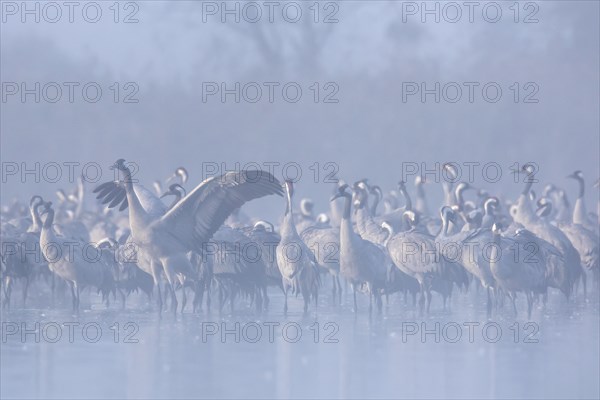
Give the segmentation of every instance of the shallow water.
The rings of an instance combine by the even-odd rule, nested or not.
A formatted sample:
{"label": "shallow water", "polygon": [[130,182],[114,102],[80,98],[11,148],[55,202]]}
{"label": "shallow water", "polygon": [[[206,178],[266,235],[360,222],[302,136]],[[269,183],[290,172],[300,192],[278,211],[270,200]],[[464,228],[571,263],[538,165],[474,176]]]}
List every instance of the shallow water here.
{"label": "shallow water", "polygon": [[[538,305],[529,321],[524,318],[523,298],[519,299],[520,313],[516,319],[507,304],[490,320],[486,319],[482,293],[455,293],[450,311],[442,311],[440,298],[434,297],[431,316],[422,318],[399,296],[392,296],[382,315],[369,316],[367,299],[361,295],[357,317],[351,312],[349,295],[341,307],[333,307],[325,294],[321,297],[318,311],[303,318],[299,299],[290,300],[290,314],[285,318],[282,312],[282,296],[271,289],[270,311],[258,317],[247,303],[241,303],[235,313],[162,314],[150,311],[141,297],[138,305],[129,305],[125,311],[116,303],[107,310],[91,295],[92,308],[75,317],[64,307],[48,309],[41,304],[22,310],[17,303],[12,310],[2,312],[1,398],[263,398],[282,397],[305,398],[374,398],[599,398],[599,311],[597,294],[567,303],[558,293],[553,293],[546,308]],[[33,332],[23,335],[23,328],[38,332],[39,339]],[[224,328],[231,331],[222,337]],[[430,331],[423,337],[424,328]],[[63,336],[57,338],[59,328]]]}

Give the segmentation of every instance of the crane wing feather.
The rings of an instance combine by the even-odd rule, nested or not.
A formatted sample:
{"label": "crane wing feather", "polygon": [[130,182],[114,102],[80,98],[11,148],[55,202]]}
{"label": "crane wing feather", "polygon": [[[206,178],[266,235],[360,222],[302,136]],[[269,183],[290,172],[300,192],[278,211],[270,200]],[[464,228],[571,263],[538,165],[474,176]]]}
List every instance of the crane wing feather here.
{"label": "crane wing feather", "polygon": [[[119,211],[123,211],[128,207],[128,203],[126,195],[126,190],[122,182],[114,181],[110,181],[99,185],[92,193],[98,193],[96,197],[103,204],[110,203],[107,208],[113,208],[120,204]],[[134,190],[143,208],[149,215],[159,217],[165,214],[167,209],[163,202],[149,190],[144,187],[145,186],[134,184]]]}
{"label": "crane wing feather", "polygon": [[220,176],[208,178],[201,183],[162,217],[159,223],[173,235],[192,249],[198,249],[201,244],[209,240],[230,214],[236,209],[242,206],[245,202],[271,194],[283,195],[282,186],[276,178],[267,172],[259,170],[247,170],[249,171],[228,172]]}

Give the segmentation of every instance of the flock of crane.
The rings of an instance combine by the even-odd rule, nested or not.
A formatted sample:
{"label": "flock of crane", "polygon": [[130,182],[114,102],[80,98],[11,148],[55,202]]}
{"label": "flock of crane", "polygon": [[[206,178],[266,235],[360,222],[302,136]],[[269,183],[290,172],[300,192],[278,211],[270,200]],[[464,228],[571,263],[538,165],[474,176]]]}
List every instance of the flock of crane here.
{"label": "flock of crane", "polygon": [[[217,294],[219,311],[229,302],[232,310],[236,302],[247,301],[261,313],[269,307],[268,287],[277,287],[285,296],[284,313],[288,311],[288,296],[302,296],[305,314],[311,305],[317,307],[324,277],[331,276],[333,304],[342,304],[342,281],[353,291],[353,308],[357,312],[357,292],[369,297],[369,313],[382,310],[382,298],[397,292],[411,298],[421,314],[429,312],[433,291],[440,294],[445,308],[455,286],[464,291],[474,287],[487,291],[486,311],[489,315],[509,298],[516,314],[516,293],[525,294],[529,317],[535,302],[546,302],[549,288],[559,289],[568,299],[580,292],[586,296],[588,276],[594,280],[593,290],[598,290],[600,260],[598,215],[587,212],[584,201],[585,182],[580,170],[568,176],[578,182],[579,190],[573,207],[568,203],[566,191],[549,183],[538,197],[532,189],[532,166],[523,166],[524,190],[514,202],[496,197],[465,182],[442,182],[445,198],[439,212],[429,212],[423,180],[417,176],[413,198],[402,181],[388,193],[365,179],[352,184],[336,183],[326,213],[315,215],[311,199],[301,199],[298,212],[294,208],[294,186],[291,181],[279,182],[274,176],[261,170],[228,172],[205,180],[188,194],[184,188],[189,174],[181,167],[168,179],[166,192],[158,181],[151,190],[133,182],[126,162],[119,158],[112,168],[118,171],[119,179],[95,187],[96,207],[84,207],[84,186],[82,180],[72,195],[59,190],[56,204],[33,195],[28,206],[17,202],[2,208],[1,221],[2,260],[0,272],[3,308],[10,308],[13,288],[21,287],[24,307],[30,286],[53,295],[71,292],[73,310],[79,311],[81,291],[88,287],[100,294],[107,307],[119,294],[122,308],[130,294],[140,292],[157,302],[157,310],[185,311],[188,293],[193,293],[193,312],[211,307],[211,294]],[[272,194],[285,197],[286,210],[279,224],[248,218],[239,209],[245,202]],[[451,176],[457,176],[453,167],[448,163],[444,167]],[[161,199],[168,196],[175,198],[168,207]],[[465,200],[466,191],[474,193],[473,200]]]}

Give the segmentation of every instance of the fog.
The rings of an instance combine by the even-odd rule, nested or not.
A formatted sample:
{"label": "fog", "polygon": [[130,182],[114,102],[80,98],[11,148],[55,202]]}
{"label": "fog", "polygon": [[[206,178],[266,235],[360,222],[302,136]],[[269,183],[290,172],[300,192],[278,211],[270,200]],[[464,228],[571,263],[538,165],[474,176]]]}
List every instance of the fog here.
{"label": "fog", "polygon": [[[46,22],[41,8],[39,24],[30,16],[21,24],[21,8],[2,24],[2,81],[29,84],[55,82],[63,86],[63,95],[57,103],[36,102],[31,94],[22,103],[20,93],[6,96],[2,103],[2,160],[20,163],[77,161],[98,163],[105,169],[119,157],[138,163],[141,182],[164,178],[179,164],[189,169],[192,181],[201,181],[204,163],[213,162],[233,170],[236,163],[297,162],[306,178],[313,163],[336,163],[339,178],[349,180],[370,177],[391,188],[400,177],[403,162],[424,162],[432,169],[435,162],[498,162],[502,168],[501,185],[512,194],[519,190],[508,177],[513,163],[537,162],[541,181],[570,186],[563,176],[579,168],[593,181],[598,177],[599,120],[598,79],[598,4],[594,2],[537,2],[537,10],[520,4],[519,23],[514,23],[515,12],[503,3],[501,20],[493,24],[483,19],[483,5],[474,10],[471,23],[465,6],[458,22],[450,24],[452,10],[440,7],[439,23],[420,9],[413,16],[405,2],[336,2],[337,8],[321,9],[320,20],[334,11],[337,23],[314,23],[314,13],[302,2],[305,18],[293,24],[274,11],[272,24],[265,15],[258,23],[246,23],[243,12],[238,24],[234,15],[221,24],[221,12],[211,16],[200,3],[180,1],[175,4],[147,1],[121,11],[121,19],[135,11],[136,23],[113,23],[114,13],[105,3],[99,23],[87,23],[78,8],[73,11],[74,22],[69,24],[67,8],[57,23]],[[230,94],[223,104],[218,93],[203,100],[203,82],[225,83],[230,90],[236,83],[258,82],[265,93],[258,102],[236,101]],[[425,83],[428,89],[454,81],[462,88],[462,98],[454,104],[430,94],[421,103],[420,92],[403,100],[403,82]],[[29,185],[30,178],[7,176],[2,199],[55,190],[56,184]],[[297,103],[286,102],[280,90],[287,82],[298,82],[304,93]],[[81,89],[87,82],[97,82],[104,94],[97,103],[84,101]],[[503,92],[495,104],[482,97],[482,86],[495,81]],[[322,196],[312,179],[302,179],[298,190],[320,201]],[[335,103],[324,103],[327,82],[336,83]],[[280,82],[272,104],[263,82]],[[71,104],[63,82],[79,82]],[[136,84],[135,103],[122,102],[135,88],[123,88],[128,81]],[[479,83],[470,104],[465,82]],[[535,87],[523,88],[530,81],[539,89],[531,98],[538,103],[522,103]],[[309,86],[318,81],[321,91],[318,104]],[[117,104],[110,86],[117,82],[121,87]],[[517,82],[521,87],[517,104],[510,86]],[[476,167],[474,177],[481,181],[482,167]],[[57,184],[70,186],[64,175]],[[455,98],[453,88],[448,88],[447,98]],[[537,22],[523,22],[530,13]],[[588,190],[589,202],[598,194]]]}
{"label": "fog", "polygon": [[[269,169],[279,180],[294,179],[297,201],[306,196],[314,200],[316,213],[328,211],[331,193],[338,178],[350,183],[366,177],[388,192],[404,179],[413,193],[414,178],[423,172],[433,184],[424,186],[431,211],[436,214],[442,204],[443,163],[459,165],[461,179],[511,201],[522,191],[523,179],[513,173],[527,163],[535,163],[538,194],[548,182],[565,189],[571,203],[577,196],[577,183],[566,176],[580,169],[585,176],[588,211],[596,212],[600,192],[592,187],[600,175],[600,3],[596,1],[478,2],[471,8],[463,2],[344,1],[248,2],[154,1],[76,2],[72,9],[64,3],[2,1],[0,60],[2,89],[0,121],[2,178],[1,205],[28,201],[35,193],[53,200],[58,189],[72,191],[80,174],[86,175],[87,209],[95,209],[91,189],[115,176],[109,167],[122,158],[135,166],[135,178],[149,189],[156,179],[164,182],[179,165],[189,170],[188,192],[206,178],[232,169]],[[98,321],[106,332],[113,321],[139,323],[141,343],[136,345],[23,343],[16,339],[2,342],[2,398],[114,397],[153,398],[357,397],[490,398],[549,397],[598,398],[598,289],[587,298],[569,303],[557,292],[552,293],[548,309],[538,304],[533,320],[541,327],[541,343],[515,346],[509,341],[431,345],[398,341],[403,321],[422,321],[399,297],[392,300],[392,313],[374,322],[366,315],[352,316],[350,292],[344,295],[344,309],[326,306],[316,320],[339,322],[340,344],[286,343],[198,343],[198,326],[203,320],[222,321],[222,316],[199,314],[161,320],[140,300],[142,311],[105,311],[93,292],[81,321]],[[453,312],[438,311],[426,321],[487,321],[481,307],[486,293],[472,290],[453,300]],[[41,296],[25,309],[2,313],[3,322],[65,321],[71,319]],[[277,223],[283,217],[285,201],[271,195],[243,206],[245,214]],[[283,294],[272,293],[271,313],[258,321],[287,321],[281,312]],[[247,322],[258,319],[247,309],[224,320]],[[499,320],[506,334],[514,318],[506,308]],[[313,320],[293,315],[307,330]],[[324,300],[329,305],[330,281],[326,280]],[[187,339],[195,344],[190,352],[182,345]],[[66,374],[53,374],[59,366]],[[520,324],[527,322],[521,309]]]}

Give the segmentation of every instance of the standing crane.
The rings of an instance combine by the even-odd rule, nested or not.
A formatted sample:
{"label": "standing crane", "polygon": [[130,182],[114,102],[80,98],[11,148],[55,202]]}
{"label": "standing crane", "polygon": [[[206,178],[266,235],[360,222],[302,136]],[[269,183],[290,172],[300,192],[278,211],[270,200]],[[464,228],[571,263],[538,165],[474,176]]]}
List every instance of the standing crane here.
{"label": "standing crane", "polygon": [[165,212],[165,207],[152,193],[138,185],[134,186],[131,172],[124,159],[118,159],[111,168],[124,175],[123,181],[101,184],[94,192],[99,192],[98,197],[109,203],[109,207],[120,205],[120,210],[129,209],[129,220],[132,238],[139,249],[150,264],[150,271],[160,295],[159,276],[164,272],[171,290],[173,312],[177,310],[177,301],[173,286],[177,274],[195,281],[192,265],[187,255],[189,251],[202,252],[203,244],[207,242],[232,212],[250,200],[273,194],[282,195],[281,186],[275,177],[265,171],[255,170],[228,172],[205,180],[169,210]]}
{"label": "standing crane", "polygon": [[302,294],[304,302],[304,313],[308,313],[308,308],[311,298],[317,306],[320,281],[318,267],[318,263],[313,254],[300,237],[296,229],[294,218],[292,201],[293,193],[293,182],[288,179],[285,183],[286,203],[286,209],[280,229],[281,239],[276,249],[277,263],[281,273],[285,297],[284,312],[286,315],[288,308],[288,292],[291,290],[294,295]]}

